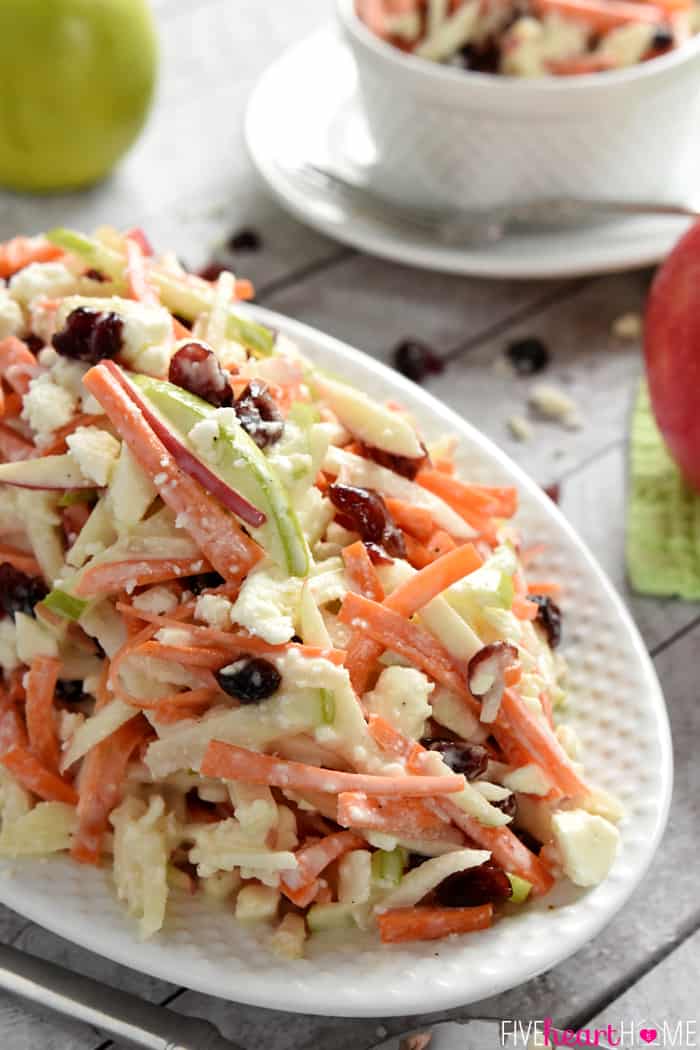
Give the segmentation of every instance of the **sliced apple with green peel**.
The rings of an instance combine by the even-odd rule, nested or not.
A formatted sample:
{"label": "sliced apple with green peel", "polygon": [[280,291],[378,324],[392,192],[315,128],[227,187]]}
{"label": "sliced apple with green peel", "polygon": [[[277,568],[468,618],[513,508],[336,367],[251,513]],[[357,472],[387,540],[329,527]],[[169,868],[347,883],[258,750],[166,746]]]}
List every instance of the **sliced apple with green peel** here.
{"label": "sliced apple with green peel", "polygon": [[53,490],[94,489],[94,482],[83,475],[77,462],[70,453],[59,455],[51,455],[40,458],[7,463],[0,465],[0,483],[28,489]]}
{"label": "sliced apple with green peel", "polygon": [[[242,496],[261,512],[267,520],[250,531],[273,561],[295,576],[307,576],[310,560],[308,546],[286,489],[271,463],[238,423],[232,410],[216,410],[205,401],[168,382],[141,375],[132,375],[128,377],[191,459],[194,455],[223,484]],[[190,435],[197,426],[195,441]]]}
{"label": "sliced apple with green peel", "polygon": [[424,450],[412,425],[402,414],[372,400],[368,395],[342,382],[323,376],[314,376],[313,385],[333,409],[341,424],[362,442],[393,455],[420,460],[424,455]]}

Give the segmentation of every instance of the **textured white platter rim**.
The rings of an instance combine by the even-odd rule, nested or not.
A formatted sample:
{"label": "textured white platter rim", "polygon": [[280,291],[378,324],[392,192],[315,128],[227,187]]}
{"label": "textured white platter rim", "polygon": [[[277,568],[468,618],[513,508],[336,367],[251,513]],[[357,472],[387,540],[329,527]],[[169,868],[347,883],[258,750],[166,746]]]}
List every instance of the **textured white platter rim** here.
{"label": "textured white platter rim", "polygon": [[141,972],[212,995],[257,1006],[324,1015],[379,1017],[433,1011],[473,1002],[515,986],[565,959],[594,937],[628,899],[648,869],[667,820],[672,782],[671,740],[664,700],[647,651],[624,605],[586,547],[547,496],[519,467],[477,430],[416,385],[366,355],[320,332],[255,306],[249,313],[293,338],[308,356],[381,398],[399,399],[417,418],[428,441],[449,431],[460,439],[457,457],[461,470],[475,481],[518,485],[521,495],[520,521],[531,541],[546,542],[548,551],[536,568],[564,582],[565,654],[569,658],[571,697],[567,719],[579,732],[590,778],[620,795],[628,814],[621,828],[623,846],[607,882],[587,893],[565,885],[544,901],[503,920],[485,932],[422,945],[382,947],[367,936],[343,946],[317,945],[306,959],[291,963],[276,959],[264,945],[269,932],[239,927],[231,915],[199,896],[175,895],[164,932],[144,944],[137,941],[135,925],[115,899],[109,872],[83,867],[61,857],[0,863],[0,901],[35,922],[88,949]]}
{"label": "textured white platter rim", "polygon": [[562,231],[512,235],[493,246],[471,250],[438,244],[399,233],[302,183],[287,170],[294,160],[322,161],[343,168],[357,160],[365,161],[373,146],[356,98],[356,72],[353,57],[333,27],[326,27],[287,50],[264,72],[249,100],[245,122],[246,141],[253,162],[276,200],[297,218],[330,237],[379,257],[429,270],[475,276],[509,279],[563,278],[651,266],[664,257],[689,225],[688,220],[672,218],[628,218],[591,228],[573,228]]}

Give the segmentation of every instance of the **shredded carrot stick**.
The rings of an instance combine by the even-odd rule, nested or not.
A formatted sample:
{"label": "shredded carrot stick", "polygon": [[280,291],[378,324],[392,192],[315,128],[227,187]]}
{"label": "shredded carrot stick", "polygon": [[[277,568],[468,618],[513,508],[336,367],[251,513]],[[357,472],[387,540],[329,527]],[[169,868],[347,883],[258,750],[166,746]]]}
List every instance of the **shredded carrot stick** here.
{"label": "shredded carrot stick", "polygon": [[23,396],[27,392],[30,381],[39,374],[41,370],[35,356],[30,350],[26,343],[14,336],[8,336],[0,341],[0,376],[18,395]]}
{"label": "shredded carrot stick", "polygon": [[470,542],[447,553],[413,576],[395,590],[384,603],[387,608],[405,617],[412,616],[450,586],[479,568],[484,562]]}
{"label": "shredded carrot stick", "polygon": [[477,819],[445,800],[440,800],[437,804],[466,835],[478,846],[491,852],[493,860],[506,871],[532,882],[534,895],[542,895],[550,890],[554,882],[553,877],[542,861],[521,842],[508,826],[490,827],[481,824]]}
{"label": "shredded carrot stick", "polygon": [[561,593],[562,585],[555,581],[536,581],[528,582],[527,587],[528,594],[546,595],[556,597]]}
{"label": "shredded carrot stick", "polygon": [[[384,602],[385,608],[403,617],[410,618],[448,587],[475,570],[483,563],[473,544],[467,543],[430,563],[394,591]],[[348,658],[347,665],[353,686],[360,695],[365,692],[374,666],[383,651],[378,639],[374,639],[375,644],[371,646],[365,637],[365,644]],[[367,634],[362,625],[358,625],[358,633]],[[427,638],[433,638],[423,631]]]}
{"label": "shredded carrot stick", "polygon": [[132,586],[154,584],[209,571],[209,565],[200,557],[195,558],[166,558],[140,559],[100,563],[86,570],[81,576],[75,588],[75,594],[80,597],[87,598],[101,597],[118,593]]}
{"label": "shredded carrot stick", "polygon": [[252,282],[247,279],[239,278],[235,280],[234,291],[234,296],[237,301],[249,301],[255,297],[255,288]]}
{"label": "shredded carrot stick", "polygon": [[9,426],[0,423],[0,460],[7,462],[15,462],[32,458],[36,455],[36,450],[32,444],[21,436]]}
{"label": "shredded carrot stick", "polygon": [[405,736],[386,719],[372,712],[368,718],[368,727],[371,734],[380,748],[390,753],[404,762],[409,770],[417,773],[421,771],[416,760],[417,756],[425,751],[421,745],[409,737]]}
{"label": "shredded carrot stick", "polygon": [[299,907],[306,907],[316,897],[318,890],[317,878],[329,865],[351,850],[362,848],[367,844],[362,838],[350,831],[341,831],[330,835],[309,845],[304,846],[296,852],[297,868],[282,875],[280,886],[283,893]]}
{"label": "shredded carrot stick", "polygon": [[408,533],[404,533],[404,542],[406,554],[406,560],[410,563],[412,567],[420,570],[431,564],[435,559],[425,545]]}
{"label": "shredded carrot stick", "polygon": [[501,710],[503,718],[517,740],[544,770],[550,778],[568,797],[579,797],[588,794],[588,788],[575,771],[569,758],[550,727],[545,725],[527,706],[513,689],[506,688],[501,704]]}
{"label": "shredded carrot stick", "polygon": [[387,649],[402,656],[433,679],[459,695],[467,702],[474,713],[478,715],[481,707],[472,696],[468,686],[466,665],[462,665],[427,631],[390,609],[387,602],[383,606],[349,592],[344,601],[339,616],[340,621],[361,632],[377,643],[378,654]]}
{"label": "shredded carrot stick", "polygon": [[61,665],[59,659],[43,656],[38,656],[33,659],[28,675],[26,697],[26,717],[31,751],[48,770],[58,773],[60,752],[57,728],[55,718],[54,695]]}
{"label": "shredded carrot stick", "polygon": [[75,805],[79,799],[73,786],[54,773],[47,769],[33,753],[18,745],[14,745],[0,757],[0,761],[23,787],[43,800],[59,802]]}
{"label": "shredded carrot stick", "polygon": [[607,71],[616,67],[616,61],[613,56],[602,54],[587,54],[557,59],[547,59],[544,64],[548,73],[557,76],[576,76]]}
{"label": "shredded carrot stick", "polygon": [[14,391],[7,391],[3,390],[2,395],[3,404],[2,405],[2,418],[7,419],[17,419],[21,414],[23,406],[23,400],[21,396]]}
{"label": "shredded carrot stick", "polygon": [[83,384],[99,401],[118,432],[142,467],[151,478],[162,499],[183,521],[184,526],[213,567],[227,580],[241,580],[262,556],[261,548],[243,531],[234,518],[194,480],[182,471],[143,418],[137,406],[122,385],[116,365],[112,370],[104,363],[92,368],[84,377]]}
{"label": "shredded carrot stick", "polygon": [[99,864],[103,834],[107,830],[109,815],[121,799],[126,768],[135,750],[148,739],[152,731],[146,719],[139,713],[89,751],[83,762],[79,782],[79,795],[77,807],[78,829],[73,841],[71,852],[73,858],[83,863]]}
{"label": "shredded carrot stick", "polygon": [[376,831],[417,839],[421,838],[435,840],[463,842],[463,838],[457,830],[451,827],[445,816],[431,807],[430,803],[421,799],[372,797],[360,792],[343,792],[338,797],[337,822],[344,827]]}
{"label": "shredded carrot stick", "polygon": [[346,547],[342,552],[346,572],[352,584],[363,595],[375,601],[380,602],[384,600],[384,590],[376,570],[368,554],[364,544],[360,540]]}
{"label": "shredded carrot stick", "polygon": [[154,250],[146,233],[141,227],[133,227],[124,233],[124,237],[135,242],[139,245],[144,256],[151,257],[154,255]]}
{"label": "shredded carrot stick", "polygon": [[435,531],[435,525],[432,515],[429,510],[412,504],[404,500],[386,497],[385,501],[388,509],[396,525],[421,542],[427,541]]}
{"label": "shredded carrot stick", "polygon": [[34,556],[30,553],[6,544],[0,544],[0,563],[6,562],[26,575],[30,576],[37,577],[42,575],[40,567]]}
{"label": "shredded carrot stick", "polygon": [[623,25],[634,23],[645,23],[660,24],[664,22],[663,8],[647,2],[640,3],[627,0],[535,0],[535,10],[541,15],[554,12],[566,18],[583,22],[596,32],[603,33]]}
{"label": "shredded carrot stick", "polygon": [[462,934],[485,929],[491,925],[493,914],[493,904],[486,904],[475,907],[443,908],[422,906],[390,910],[379,914],[377,918],[381,939],[385,943],[400,943],[409,941],[432,940],[443,938],[452,934]]}
{"label": "shredded carrot stick", "polygon": [[64,253],[62,249],[51,243],[42,236],[30,237],[18,236],[0,245],[0,278],[8,278],[33,262],[48,262],[62,257]]}
{"label": "shredded carrot stick", "polygon": [[217,688],[208,685],[202,687],[168,695],[168,696],[153,699],[129,698],[131,704],[144,710],[151,710],[157,712],[163,709],[185,708],[189,709],[210,703],[217,693]]}
{"label": "shredded carrot stick", "polygon": [[231,662],[231,656],[218,649],[193,646],[165,645],[156,641],[149,641],[140,645],[134,652],[134,656],[142,655],[163,660],[170,660],[183,666],[217,670]]}
{"label": "shredded carrot stick", "polygon": [[332,794],[348,791],[362,791],[367,794],[405,797],[448,794],[464,789],[464,779],[461,775],[429,777],[392,777],[335,771],[286,760],[252,751],[219,741],[213,740],[209,744],[200,769],[204,775],[296,790],[314,790]]}
{"label": "shredded carrot stick", "polygon": [[143,240],[139,236],[127,234],[125,238],[127,287],[130,297],[146,305],[160,305],[160,300],[158,294],[149,280],[146,264]]}
{"label": "shredded carrot stick", "polygon": [[[346,662],[346,651],[308,646],[298,643],[269,644],[263,639],[240,632],[219,630],[182,622],[174,619],[173,613],[169,616],[161,616],[136,609],[123,602],[117,602],[115,608],[127,617],[138,619],[158,627],[177,627],[189,633],[192,645],[201,644],[205,647],[221,647],[225,652],[229,662],[234,654],[240,653],[259,654],[281,654],[293,650],[308,659],[323,658],[340,667]],[[192,606],[181,606],[177,613],[184,615],[191,611]]]}
{"label": "shredded carrot stick", "polygon": [[530,601],[522,595],[516,594],[513,599],[512,608],[512,612],[518,619],[530,621],[536,619],[539,611],[539,606],[534,602]]}

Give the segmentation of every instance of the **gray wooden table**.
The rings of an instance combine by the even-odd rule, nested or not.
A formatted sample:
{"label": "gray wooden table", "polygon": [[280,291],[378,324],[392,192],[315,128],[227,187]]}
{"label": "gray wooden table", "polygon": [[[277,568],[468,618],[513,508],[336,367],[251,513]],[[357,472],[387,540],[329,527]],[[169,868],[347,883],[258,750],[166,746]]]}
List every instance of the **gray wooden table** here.
{"label": "gray wooden table", "polygon": [[[644,886],[598,939],[553,971],[497,998],[453,1013],[458,1018],[481,1014],[521,1020],[551,1016],[574,1027],[634,1020],[675,1026],[679,1020],[698,1022],[700,941],[700,899],[697,870],[699,805],[700,690],[697,673],[700,650],[700,606],[647,599],[629,593],[624,576],[623,551],[627,420],[641,364],[638,344],[614,340],[610,325],[620,314],[641,309],[650,274],[640,273],[556,282],[492,282],[421,273],[360,255],[312,233],[282,213],[261,188],[245,153],[241,129],[245,101],[258,75],[285,47],[330,16],[330,0],[160,0],[157,7],[162,39],[162,76],[158,101],[145,135],[112,180],[88,193],[41,199],[0,195],[0,237],[40,230],[58,222],[88,229],[100,223],[144,226],[157,246],[174,248],[192,268],[218,255],[255,280],[260,303],[317,326],[386,360],[396,342],[408,335],[426,340],[450,363],[445,372],[430,381],[429,388],[491,436],[543,484],[561,482],[563,510],[590,545],[629,604],[655,662],[667,698],[676,746],[676,781],[669,831]],[[336,1050],[362,1050],[405,1023],[397,1019],[347,1020],[275,1013],[211,999],[128,970],[77,948],[0,907],[0,935],[6,941],[184,1012],[206,1016],[247,1050],[297,1050],[311,1045]],[[539,424],[531,441],[520,445],[509,436],[505,419],[523,409],[529,382],[504,376],[497,366],[507,342],[527,334],[543,338],[554,355],[548,378],[569,391],[581,406],[584,424],[578,432]],[[61,1021],[38,1019],[15,1002],[0,996],[0,1047],[6,1050],[105,1050],[96,1032]],[[264,250],[234,259],[219,247],[241,226],[257,228],[264,239]],[[699,1046],[698,1040],[667,1045]]]}

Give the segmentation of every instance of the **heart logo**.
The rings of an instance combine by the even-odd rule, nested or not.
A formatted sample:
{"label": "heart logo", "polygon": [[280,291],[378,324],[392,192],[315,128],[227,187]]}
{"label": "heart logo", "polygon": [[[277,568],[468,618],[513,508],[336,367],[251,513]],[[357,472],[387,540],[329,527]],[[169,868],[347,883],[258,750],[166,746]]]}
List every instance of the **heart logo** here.
{"label": "heart logo", "polygon": [[649,1044],[653,1043],[656,1039],[658,1034],[656,1029],[642,1029],[638,1032],[640,1037],[645,1043]]}

